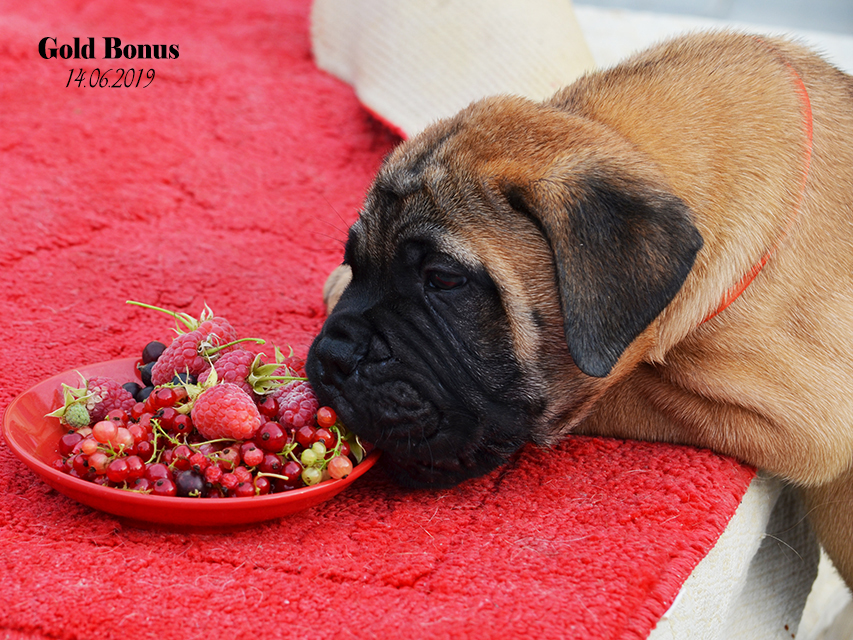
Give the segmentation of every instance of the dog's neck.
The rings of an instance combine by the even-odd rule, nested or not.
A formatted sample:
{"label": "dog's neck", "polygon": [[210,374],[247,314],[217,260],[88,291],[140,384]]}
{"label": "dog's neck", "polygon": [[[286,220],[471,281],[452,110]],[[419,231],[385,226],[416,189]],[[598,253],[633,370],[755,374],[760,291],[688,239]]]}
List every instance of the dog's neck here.
{"label": "dog's neck", "polygon": [[773,255],[778,247],[790,232],[798,216],[801,209],[811,164],[813,148],[813,119],[810,98],[806,87],[801,77],[789,60],[775,47],[760,38],[755,39],[774,52],[784,66],[789,70],[795,90],[801,102],[802,125],[805,142],[802,167],[802,176],[797,203],[793,208],[785,225],[776,241],[761,258],[742,278],[739,282],[726,291],[719,306],[705,318],[700,324],[707,322],[718,315],[736,300],[758,275]]}

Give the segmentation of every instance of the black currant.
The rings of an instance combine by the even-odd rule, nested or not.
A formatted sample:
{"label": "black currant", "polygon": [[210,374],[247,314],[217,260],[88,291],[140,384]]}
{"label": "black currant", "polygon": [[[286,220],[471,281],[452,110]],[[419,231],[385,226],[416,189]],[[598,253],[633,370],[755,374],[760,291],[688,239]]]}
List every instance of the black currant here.
{"label": "black currant", "polygon": [[150,385],[141,388],[138,393],[133,396],[137,402],[145,402],[150,395],[153,391],[154,387]]}
{"label": "black currant", "polygon": [[147,363],[139,369],[142,382],[144,386],[152,386],[151,373],[153,368],[156,362]]}
{"label": "black currant", "polygon": [[127,382],[121,386],[130,393],[135,399],[141,390],[142,386],[135,382]]}
{"label": "black currant", "polygon": [[145,346],[142,352],[142,362],[145,364],[156,361],[167,347],[164,343],[157,341],[152,341]]}
{"label": "black currant", "polygon": [[175,482],[177,489],[177,495],[181,497],[204,497],[207,492],[207,487],[203,475],[191,470],[186,470],[179,473],[175,476]]}

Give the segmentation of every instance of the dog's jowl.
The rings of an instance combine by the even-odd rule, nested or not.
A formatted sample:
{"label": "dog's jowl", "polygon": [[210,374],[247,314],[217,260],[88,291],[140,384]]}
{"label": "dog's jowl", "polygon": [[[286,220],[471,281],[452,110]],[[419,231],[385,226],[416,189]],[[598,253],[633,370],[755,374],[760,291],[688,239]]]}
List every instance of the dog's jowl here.
{"label": "dog's jowl", "polygon": [[588,75],[541,104],[507,96],[484,99],[399,146],[381,168],[346,244],[345,263],[328,285],[328,301],[337,302],[308,356],[308,374],[322,402],[331,404],[350,428],[383,449],[391,470],[406,484],[447,486],[502,465],[525,441],[547,445],[572,432],[682,443],[713,448],[801,485],[817,534],[850,586],[853,580],[853,79],[804,49],[783,40],[719,33],[689,36],[649,50],[612,69]]}

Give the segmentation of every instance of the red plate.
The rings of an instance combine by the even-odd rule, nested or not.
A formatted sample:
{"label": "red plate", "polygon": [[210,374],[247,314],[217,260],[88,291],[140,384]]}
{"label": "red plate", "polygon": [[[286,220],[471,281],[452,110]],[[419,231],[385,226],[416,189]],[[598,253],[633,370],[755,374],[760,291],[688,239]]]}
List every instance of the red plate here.
{"label": "red plate", "polygon": [[57,419],[44,417],[62,404],[61,382],[79,387],[80,377],[109,376],[122,383],[135,380],[135,359],[121,359],[91,365],[59,374],[36,385],[16,398],[7,409],[3,422],[3,434],[12,451],[45,482],[59,492],[83,504],[120,517],[132,525],[176,529],[214,529],[231,528],[278,518],[307,509],[330,499],[342,491],[372,467],[380,455],[380,451],[372,451],[346,479],[324,481],[316,485],[281,493],[247,498],[204,499],[154,496],[100,486],[63,473],[48,465],[58,457],[58,439],[66,432]]}

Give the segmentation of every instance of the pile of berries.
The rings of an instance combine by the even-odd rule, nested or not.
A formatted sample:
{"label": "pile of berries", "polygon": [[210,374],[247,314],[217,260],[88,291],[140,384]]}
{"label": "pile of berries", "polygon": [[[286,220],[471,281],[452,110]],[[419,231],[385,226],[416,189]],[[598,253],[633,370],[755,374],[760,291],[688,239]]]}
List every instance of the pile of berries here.
{"label": "pile of berries", "polygon": [[106,486],[164,496],[199,497],[244,497],[282,492],[332,479],[345,478],[370,449],[340,423],[331,407],[321,407],[304,375],[304,362],[275,348],[273,361],[242,347],[247,342],[264,343],[256,339],[239,339],[228,320],[215,316],[206,306],[199,318],[135,303],[170,314],[183,325],[169,345],[156,341],[146,344],[136,368],[140,379],[123,383],[106,377],[83,378],[79,388],[63,385],[64,405],[49,414],[69,429],[60,439],[54,467],[75,477]]}

